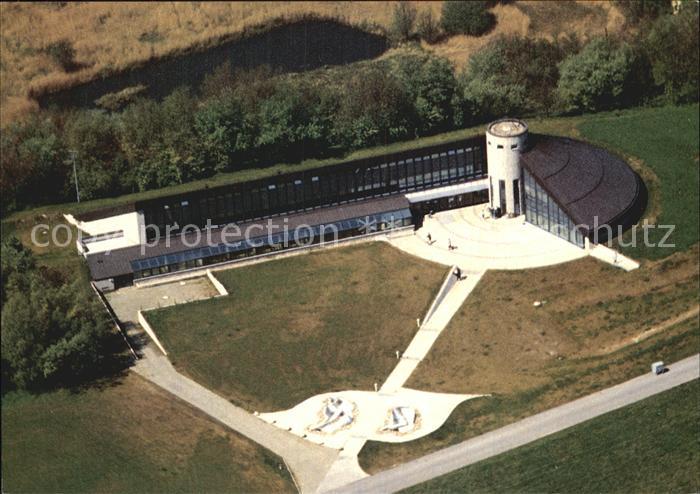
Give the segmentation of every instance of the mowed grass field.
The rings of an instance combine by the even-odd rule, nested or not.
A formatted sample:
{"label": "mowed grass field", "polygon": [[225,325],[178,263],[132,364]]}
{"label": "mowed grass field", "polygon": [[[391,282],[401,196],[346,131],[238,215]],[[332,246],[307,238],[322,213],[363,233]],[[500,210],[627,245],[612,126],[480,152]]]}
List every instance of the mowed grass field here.
{"label": "mowed grass field", "polygon": [[[675,254],[663,261],[648,261],[637,271],[626,273],[589,258],[556,266],[524,271],[488,272],[407,382],[407,387],[425,390],[455,393],[489,393],[493,396],[469,401],[457,407],[443,427],[429,436],[404,444],[369,442],[360,453],[360,464],[369,472],[375,472],[476,436],[647,372],[652,361],[672,362],[696,353],[700,347],[700,326],[698,318],[698,250],[696,246],[688,252]],[[547,301],[541,308],[533,307],[534,300]]]}
{"label": "mowed grass field", "polygon": [[349,389],[372,390],[374,383],[382,383],[396,364],[395,350],[405,350],[416,331],[416,318],[423,317],[447,272],[446,268],[404,254],[385,244],[377,242],[309,254],[215,273],[230,293],[226,296],[147,312],[147,318],[163,343],[177,369],[235,403],[253,411],[267,412],[289,408],[318,393]]}
{"label": "mowed grass field", "polygon": [[491,492],[598,492],[626,494],[632,492],[698,492],[700,488],[700,448],[698,444],[698,424],[700,420],[700,381],[696,380],[512,451],[470,466],[404,491],[408,494],[462,492],[486,493]]}
{"label": "mowed grass field", "polygon": [[[586,119],[578,127],[584,138],[607,146],[630,157],[640,159],[651,173],[640,171],[656,203],[651,205],[648,216],[651,224],[671,225],[675,228],[667,243],[675,244],[675,248],[652,248],[645,246],[640,232],[636,246],[621,247],[623,252],[632,256],[656,259],[663,257],[674,251],[686,249],[698,241],[700,209],[699,193],[700,187],[699,153],[700,149],[700,113],[696,104],[682,107],[671,106],[644,110],[614,116]],[[667,231],[653,228],[648,236],[653,244],[658,244]],[[624,239],[626,244],[632,240],[629,233]]]}
{"label": "mowed grass field", "polygon": [[217,424],[187,405],[136,375],[131,373],[100,388],[96,387],[76,392],[62,390],[38,395],[10,392],[2,397],[2,468],[3,492],[133,493],[214,492],[297,492],[281,459],[250,441]]}

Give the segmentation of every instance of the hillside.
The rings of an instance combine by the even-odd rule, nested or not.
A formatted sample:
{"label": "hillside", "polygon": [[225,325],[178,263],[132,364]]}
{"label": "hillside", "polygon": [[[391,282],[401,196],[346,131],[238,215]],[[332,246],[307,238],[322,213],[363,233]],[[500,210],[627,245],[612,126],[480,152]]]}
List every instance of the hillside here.
{"label": "hillside", "polygon": [[[66,87],[123,69],[134,64],[197,46],[213,46],[250,27],[262,25],[276,19],[289,19],[308,13],[336,18],[369,30],[382,31],[391,25],[394,2],[265,2],[197,3],[155,2],[106,3],[0,3],[1,34],[0,43],[0,121],[3,125],[35,107],[35,103],[26,96],[30,88],[53,87]],[[425,47],[451,59],[458,68],[463,67],[469,56],[494,37],[503,34],[517,34],[553,38],[572,33],[583,39],[596,35],[621,29],[623,18],[610,2],[524,2],[494,6],[498,24],[492,32],[482,37],[455,36],[435,45]],[[48,47],[62,40],[68,41],[75,51],[74,63],[67,73],[48,53]],[[413,2],[419,12],[431,9],[435,18],[439,18],[441,2]]]}

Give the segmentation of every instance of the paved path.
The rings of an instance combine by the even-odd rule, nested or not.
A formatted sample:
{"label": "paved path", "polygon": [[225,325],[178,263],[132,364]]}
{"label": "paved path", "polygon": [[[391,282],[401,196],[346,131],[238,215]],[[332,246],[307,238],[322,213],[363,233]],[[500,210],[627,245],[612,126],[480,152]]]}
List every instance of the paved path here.
{"label": "paved path", "polygon": [[[483,272],[462,272],[463,279],[456,282],[451,270],[441,290],[445,289],[445,293],[439,293],[434,303],[436,306],[434,310],[422,324],[395,368],[380,388],[379,393],[388,396],[400,396],[419,392],[402,387],[428,353],[437,339],[483,276]],[[367,477],[356,458],[368,438],[368,434],[357,433],[352,436],[345,444],[338,458],[319,487],[318,492],[325,492]],[[477,395],[449,395],[442,395],[449,403],[441,403],[442,413],[432,412],[432,418],[439,418],[438,423],[426,429],[433,430],[442,425],[454,408],[461,402]],[[429,407],[423,407],[422,412],[428,412]]]}
{"label": "paved path", "polygon": [[433,345],[454,315],[477,285],[484,272],[469,272],[462,275],[463,279],[453,284],[444,298],[440,302],[434,313],[421,326],[417,332],[395,368],[381,387],[381,392],[394,392],[402,387],[416,368],[429,352]]}
{"label": "paved path", "polygon": [[138,361],[132,370],[229,427],[247,437],[283,458],[292,472],[301,492],[314,492],[338,456],[338,451],[308,442],[288,432],[275,427],[231,403],[176,371],[167,359],[150,346],[143,349],[144,357]]}
{"label": "paved path", "polygon": [[647,374],[566,404],[532,416],[520,421],[391,469],[348,485],[333,492],[341,493],[395,492],[426,481],[518,447],[667,390],[700,377],[700,354],[669,365],[670,371],[658,376]]}

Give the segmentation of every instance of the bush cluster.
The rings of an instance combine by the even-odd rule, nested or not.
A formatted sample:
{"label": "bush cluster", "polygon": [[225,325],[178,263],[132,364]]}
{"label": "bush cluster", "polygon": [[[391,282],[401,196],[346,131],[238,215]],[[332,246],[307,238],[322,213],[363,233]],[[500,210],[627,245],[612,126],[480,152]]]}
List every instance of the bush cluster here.
{"label": "bush cluster", "polygon": [[107,315],[81,277],[71,279],[54,270],[37,266],[31,252],[14,237],[10,237],[2,243],[2,336],[1,343],[2,379],[3,390],[13,387],[32,390],[44,389],[56,386],[73,386],[81,384],[87,380],[108,373],[117,361],[112,355],[112,334]]}
{"label": "bush cluster", "polygon": [[491,30],[496,25],[496,19],[493,13],[488,10],[494,2],[479,0],[462,1],[458,0],[448,0],[443,3],[441,22],[443,28],[446,33],[451,35],[458,34],[464,34],[474,36],[480,36]]}

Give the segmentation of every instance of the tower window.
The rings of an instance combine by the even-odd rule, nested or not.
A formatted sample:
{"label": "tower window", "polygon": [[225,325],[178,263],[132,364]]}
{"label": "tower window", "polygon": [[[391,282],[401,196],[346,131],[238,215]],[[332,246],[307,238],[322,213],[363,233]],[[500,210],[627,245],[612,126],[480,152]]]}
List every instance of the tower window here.
{"label": "tower window", "polygon": [[503,149],[504,147],[504,146],[500,144],[498,145],[497,146],[498,149]]}
{"label": "tower window", "polygon": [[513,149],[515,149],[519,146],[516,144],[514,144],[510,146],[512,150]]}

